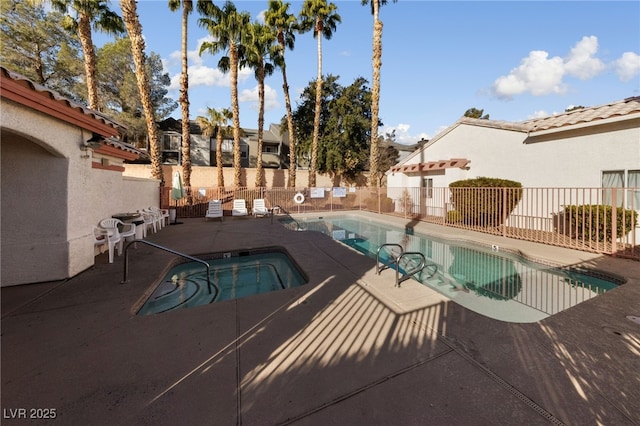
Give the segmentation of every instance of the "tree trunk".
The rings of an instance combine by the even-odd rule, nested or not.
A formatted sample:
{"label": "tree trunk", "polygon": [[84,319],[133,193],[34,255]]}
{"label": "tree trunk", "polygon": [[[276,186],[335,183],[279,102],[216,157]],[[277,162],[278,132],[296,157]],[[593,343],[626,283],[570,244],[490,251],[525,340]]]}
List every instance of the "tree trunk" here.
{"label": "tree trunk", "polygon": [[121,0],[121,6],[124,20],[131,43],[132,54],[135,67],[135,71],[147,128],[149,141],[152,173],[153,177],[160,180],[160,185],[164,186],[164,180],[162,171],[160,147],[158,135],[155,120],[153,106],[151,101],[150,88],[145,66],[145,53],[144,55],[145,44],[142,34],[142,28],[138,18],[136,0]]}
{"label": "tree trunk", "polygon": [[257,158],[255,182],[255,187],[260,188],[264,186],[264,175],[262,161],[263,138],[264,118],[264,99],[265,95],[264,80],[264,68],[261,64],[258,70],[259,88],[259,105],[258,128],[258,135]]}
{"label": "tree trunk", "polygon": [[379,0],[372,0],[374,8],[373,54],[372,63],[373,61],[373,84],[372,88],[371,123],[370,167],[369,178],[369,182],[371,186],[379,186],[379,182],[377,178],[378,170],[379,151],[378,140],[379,103],[380,95],[380,76],[382,49],[382,33],[383,25],[379,18]]}
{"label": "tree trunk", "polygon": [[231,89],[232,101],[234,146],[234,189],[239,189],[241,186],[241,160],[240,137],[240,123],[239,116],[238,93],[237,87],[238,73],[238,53],[236,44],[232,43],[229,50],[230,52]]}
{"label": "tree trunk", "polygon": [[296,143],[293,124],[293,119],[289,89],[286,73],[286,66],[284,60],[284,52],[286,48],[283,40],[280,44],[282,50],[283,60],[282,68],[283,80],[283,89],[285,100],[289,140],[289,174],[288,187],[295,188],[296,180],[297,161],[296,154]]}
{"label": "tree trunk", "polygon": [[97,111],[101,109],[99,103],[96,75],[96,58],[95,49],[92,41],[91,22],[90,17],[84,13],[80,13],[78,19],[78,34],[82,47],[84,58],[85,75],[87,87],[87,92],[89,108]]}
{"label": "tree trunk", "polygon": [[192,167],[191,162],[190,124],[189,112],[188,81],[188,73],[187,42],[189,6],[183,1],[182,10],[182,66],[181,83],[180,98],[182,118],[182,165],[184,185],[188,190],[187,197],[191,200],[191,184],[190,180]]}
{"label": "tree trunk", "polygon": [[224,188],[224,177],[223,160],[223,156],[222,149],[224,133],[221,127],[219,127],[218,130],[216,142],[216,158],[217,176],[218,188]]}
{"label": "tree trunk", "polygon": [[318,63],[317,70],[316,93],[316,98],[314,120],[314,125],[312,145],[312,149],[311,162],[309,174],[309,187],[315,187],[316,185],[317,162],[318,150],[320,119],[322,95],[322,32],[319,24],[316,29],[317,33],[317,47]]}

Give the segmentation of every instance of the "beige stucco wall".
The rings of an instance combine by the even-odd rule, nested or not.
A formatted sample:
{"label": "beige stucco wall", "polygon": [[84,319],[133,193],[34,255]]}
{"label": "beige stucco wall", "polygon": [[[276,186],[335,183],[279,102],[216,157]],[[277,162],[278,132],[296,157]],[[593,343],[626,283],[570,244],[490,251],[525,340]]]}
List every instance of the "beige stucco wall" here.
{"label": "beige stucco wall", "polygon": [[159,182],[155,180],[124,178],[120,172],[92,168],[92,152],[81,150],[81,144],[91,137],[91,133],[52,117],[20,106],[3,98],[0,106],[1,192],[1,280],[0,285],[4,286],[63,279],[73,276],[94,264],[93,226],[102,218],[118,212],[135,210],[152,205],[159,205]]}
{"label": "beige stucco wall", "polygon": [[[217,167],[197,166],[192,166],[191,183],[192,187],[217,187]],[[284,187],[288,186],[288,170],[282,169],[263,169],[265,175],[266,187]],[[130,177],[147,178],[151,176],[151,166],[143,164],[126,164],[124,175]],[[249,188],[255,188],[255,181],[256,169],[252,168],[242,168],[242,186]],[[163,167],[165,186],[171,186],[173,172],[177,170],[182,173],[182,166],[173,166],[165,165]],[[308,170],[296,170],[296,187],[302,188],[308,186]],[[225,187],[233,187],[234,181],[234,171],[232,167],[223,167]],[[327,176],[318,174],[316,180],[318,186],[333,187],[331,179]]]}
{"label": "beige stucco wall", "polygon": [[[562,134],[555,134],[555,140],[534,139],[534,143],[525,143],[526,133],[462,124],[405,163],[410,164],[456,158],[470,159],[469,170],[447,169],[445,173],[432,175],[434,187],[446,187],[452,181],[485,176],[519,181],[524,187],[601,187],[601,171],[608,170],[638,169],[640,165],[640,118],[630,122],[618,122],[599,127],[597,131],[586,127]],[[420,187],[420,174],[409,175],[395,173],[388,176],[388,187]]]}

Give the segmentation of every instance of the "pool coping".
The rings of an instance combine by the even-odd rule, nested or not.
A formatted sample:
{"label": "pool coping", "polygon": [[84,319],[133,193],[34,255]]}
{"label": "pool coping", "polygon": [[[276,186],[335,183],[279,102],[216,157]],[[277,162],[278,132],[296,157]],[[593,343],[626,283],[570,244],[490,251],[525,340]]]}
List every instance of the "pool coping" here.
{"label": "pool coping", "polygon": [[[183,220],[184,225],[170,226],[148,238],[155,242],[193,253],[285,243],[291,254],[310,277],[310,285],[174,314],[134,317],[129,309],[158,274],[158,266],[172,261],[172,256],[141,247],[133,252],[130,284],[120,284],[123,257],[111,264],[100,254],[94,267],[69,280],[2,289],[2,409],[56,407],[60,424],[141,424],[210,423],[223,424],[496,424],[515,423],[538,424],[629,424],[640,423],[638,378],[629,371],[640,371],[640,326],[627,318],[640,310],[640,262],[483,236],[479,239],[514,245],[523,253],[625,276],[627,283],[597,298],[534,324],[506,324],[438,300],[419,308],[400,307],[397,313],[363,289],[362,285],[383,293],[392,289],[387,276],[376,276],[373,263],[356,251],[345,249],[325,236],[288,231],[264,218],[221,221]],[[456,236],[467,238],[471,234],[455,229]]]}

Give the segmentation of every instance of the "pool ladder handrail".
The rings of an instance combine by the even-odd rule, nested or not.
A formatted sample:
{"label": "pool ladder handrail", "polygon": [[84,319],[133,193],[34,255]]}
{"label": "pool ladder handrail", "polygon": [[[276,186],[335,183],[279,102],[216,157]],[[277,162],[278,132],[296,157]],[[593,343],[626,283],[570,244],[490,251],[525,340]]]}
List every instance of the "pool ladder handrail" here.
{"label": "pool ladder handrail", "polygon": [[281,206],[279,205],[275,205],[272,207],[271,222],[272,223],[273,223],[274,211],[277,209],[285,213],[285,215],[289,217],[296,225],[297,227],[296,231],[304,230],[300,224],[297,220],[293,218],[289,212]]}
{"label": "pool ladder handrail", "polygon": [[[421,252],[413,251],[405,252],[403,248],[400,244],[392,243],[387,243],[381,245],[378,249],[376,255],[376,272],[378,276],[384,270],[389,268],[395,264],[396,266],[396,278],[395,287],[401,287],[401,283],[423,270],[426,266],[426,257]],[[405,272],[401,278],[400,276],[400,261],[405,257],[416,256],[420,257],[420,262],[418,266]],[[390,262],[380,265],[380,252],[385,247],[395,247],[400,249],[400,253],[397,257],[390,251],[389,253],[392,258]],[[435,269],[431,275],[432,277],[438,267],[434,264],[432,265]]]}
{"label": "pool ladder handrail", "polygon": [[171,253],[190,260],[196,262],[203,264],[206,268],[207,285],[208,293],[211,294],[210,266],[206,261],[194,257],[171,249],[151,242],[146,240],[134,240],[128,243],[125,248],[124,253],[125,257],[124,264],[124,274],[122,284],[127,283],[128,281],[128,265],[129,261],[128,254],[128,250],[131,245],[137,243],[142,243],[161,250]]}

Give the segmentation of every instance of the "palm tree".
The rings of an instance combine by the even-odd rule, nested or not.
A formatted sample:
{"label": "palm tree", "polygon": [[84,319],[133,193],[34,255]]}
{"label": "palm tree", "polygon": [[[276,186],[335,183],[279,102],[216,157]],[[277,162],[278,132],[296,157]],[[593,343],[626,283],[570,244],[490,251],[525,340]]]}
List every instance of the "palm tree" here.
{"label": "palm tree", "polygon": [[243,54],[243,48],[242,44],[243,36],[250,22],[250,16],[248,12],[238,12],[234,4],[228,0],[222,8],[215,6],[211,0],[199,0],[197,6],[200,13],[205,16],[198,21],[200,26],[208,30],[214,41],[203,43],[200,48],[200,55],[206,51],[213,55],[222,52],[228,52],[228,56],[224,56],[218,61],[218,66],[223,72],[230,71],[231,87],[231,97],[234,131],[234,190],[241,187],[241,169],[240,130],[238,93],[237,89],[239,61]]}
{"label": "palm tree", "polygon": [[[67,30],[77,34],[80,40],[84,57],[85,75],[89,108],[96,110],[102,110],[99,100],[96,73],[96,53],[92,38],[92,28],[108,34],[121,35],[125,30],[124,23],[121,17],[109,9],[107,0],[50,0],[52,7],[63,13],[68,13],[69,9],[75,10],[76,18],[66,14],[61,26]],[[32,4],[43,4],[45,0],[31,0]]]}
{"label": "palm tree", "polygon": [[177,11],[182,4],[182,47],[181,45],[182,65],[180,99],[182,118],[182,165],[184,184],[188,191],[187,196],[190,198],[191,185],[190,180],[192,166],[191,161],[190,127],[189,108],[188,85],[188,57],[187,44],[188,22],[188,16],[193,9],[193,0],[169,0],[168,4],[171,11]]}
{"label": "palm tree", "polygon": [[340,16],[336,13],[337,7],[334,3],[327,3],[326,0],[305,0],[300,15],[300,24],[299,31],[303,33],[313,30],[313,35],[317,40],[317,53],[318,59],[316,89],[316,97],[311,162],[309,174],[309,187],[315,187],[316,183],[316,178],[319,134],[322,92],[322,38],[332,39],[331,38],[341,20]]}
{"label": "palm tree", "polygon": [[275,35],[270,28],[262,24],[255,22],[249,26],[246,39],[244,45],[244,57],[241,61],[240,66],[249,66],[255,70],[255,77],[258,82],[259,102],[258,129],[258,138],[257,159],[255,183],[255,187],[259,188],[264,186],[264,178],[262,161],[264,117],[265,77],[273,74],[274,70],[274,65],[268,61],[279,53],[276,45],[275,47]]}
{"label": "palm tree", "polygon": [[[373,37],[373,52],[372,59],[373,75],[371,117],[371,135],[370,158],[370,167],[369,182],[371,186],[379,185],[379,181],[377,178],[378,160],[379,156],[378,141],[379,110],[380,88],[380,71],[382,64],[381,60],[382,56],[382,34],[383,24],[379,17],[379,12],[380,6],[386,4],[387,0],[371,0],[371,11],[374,18]],[[363,5],[369,4],[369,0],[361,0]]]}
{"label": "palm tree", "polygon": [[223,158],[222,151],[222,146],[224,137],[230,134],[231,127],[228,124],[233,117],[232,111],[226,107],[220,110],[207,107],[207,117],[199,116],[196,119],[196,123],[200,126],[203,136],[209,138],[215,133],[217,137],[216,146],[216,154],[217,182],[218,188],[224,188]]}
{"label": "palm tree", "polygon": [[295,32],[298,24],[295,15],[289,14],[288,9],[291,3],[284,3],[280,0],[270,0],[268,9],[265,13],[265,24],[271,27],[276,33],[277,40],[280,48],[279,60],[274,63],[282,69],[283,83],[283,87],[287,116],[287,120],[289,140],[289,174],[288,187],[295,187],[297,163],[296,154],[296,143],[293,125],[293,117],[287,79],[285,57],[285,49],[293,50],[295,39]]}
{"label": "palm tree", "polygon": [[145,43],[142,33],[142,27],[138,18],[136,0],[121,0],[121,6],[123,14],[123,18],[131,43],[132,54],[134,62],[136,77],[147,128],[149,138],[152,176],[160,181],[161,186],[165,185],[162,170],[161,157],[159,139],[151,97],[149,80],[146,72],[145,61]]}

